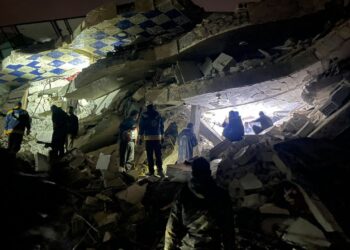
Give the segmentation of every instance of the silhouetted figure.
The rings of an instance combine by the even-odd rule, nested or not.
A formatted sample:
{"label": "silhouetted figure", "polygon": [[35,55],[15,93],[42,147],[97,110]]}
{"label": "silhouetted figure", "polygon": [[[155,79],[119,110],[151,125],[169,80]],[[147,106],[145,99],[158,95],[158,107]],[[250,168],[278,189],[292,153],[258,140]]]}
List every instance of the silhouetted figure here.
{"label": "silhouetted figure", "polygon": [[269,117],[264,114],[264,112],[260,111],[259,114],[259,118],[251,122],[251,123],[258,122],[262,125],[260,126],[255,125],[252,127],[255,134],[259,134],[264,130],[268,128],[273,126],[273,121]]}
{"label": "silhouetted figure", "polygon": [[198,145],[198,142],[193,130],[193,125],[192,123],[188,123],[187,128],[186,128],[179,134],[178,139],[178,162],[181,163],[185,162],[185,161],[190,159],[193,158],[193,148]]}
{"label": "silhouetted figure", "polygon": [[153,154],[155,154],[156,160],[156,165],[158,170],[158,174],[162,177],[164,176],[163,171],[162,164],[162,160],[161,145],[164,141],[164,127],[163,120],[159,113],[155,109],[152,103],[147,106],[147,111],[142,114],[140,121],[140,144],[142,144],[142,140],[145,140],[147,156],[148,165],[149,169],[149,175],[154,175],[154,161]]}
{"label": "silhouetted figure", "polygon": [[239,141],[243,139],[244,133],[244,127],[240,116],[238,112],[236,111],[230,111],[229,114],[229,118],[228,123],[224,122],[223,126],[224,128],[223,132],[223,136],[228,140],[232,142],[235,141]]}
{"label": "silhouetted figure", "polygon": [[123,168],[123,171],[127,171],[133,166],[134,162],[134,153],[135,145],[137,137],[137,125],[138,111],[134,110],[133,109],[130,114],[121,124],[119,128],[120,140],[119,146],[120,162],[120,167]]}
{"label": "silhouetted figure", "polygon": [[74,113],[74,108],[71,106],[70,106],[68,111],[68,115],[67,120],[68,118],[67,131],[68,135],[67,142],[67,149],[72,149],[74,145],[74,141],[77,137],[79,129],[79,122],[78,118]]}
{"label": "silhouetted figure", "polygon": [[52,105],[51,108],[52,116],[53,128],[53,132],[51,144],[52,148],[52,156],[56,158],[61,158],[64,154],[64,146],[66,141],[67,135],[67,131],[68,117],[66,113],[60,108],[55,105]]}
{"label": "silhouetted figure", "polygon": [[233,249],[234,243],[234,229],[233,214],[230,200],[228,194],[217,186],[211,175],[210,165],[208,161],[201,157],[193,160],[192,164],[192,179],[182,189],[178,195],[171,211],[166,228],[164,250],[171,250],[180,249],[193,250],[197,249],[206,250],[211,250],[222,249],[220,244],[223,244],[225,250],[229,250]]}
{"label": "silhouetted figure", "polygon": [[25,128],[28,136],[30,134],[31,126],[31,119],[27,111],[23,109],[22,108],[22,103],[18,102],[14,109],[10,110],[7,114],[5,120],[5,129],[4,131],[7,136],[8,134],[8,150],[12,153],[16,154],[21,148],[22,143],[25,130]]}

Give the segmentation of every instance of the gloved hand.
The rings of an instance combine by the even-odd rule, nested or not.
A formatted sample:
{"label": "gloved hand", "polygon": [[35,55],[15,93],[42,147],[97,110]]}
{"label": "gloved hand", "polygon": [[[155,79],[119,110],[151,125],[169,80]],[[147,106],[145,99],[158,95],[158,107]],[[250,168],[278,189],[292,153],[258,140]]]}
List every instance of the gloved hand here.
{"label": "gloved hand", "polygon": [[138,144],[141,146],[143,142],[142,139],[140,139]]}

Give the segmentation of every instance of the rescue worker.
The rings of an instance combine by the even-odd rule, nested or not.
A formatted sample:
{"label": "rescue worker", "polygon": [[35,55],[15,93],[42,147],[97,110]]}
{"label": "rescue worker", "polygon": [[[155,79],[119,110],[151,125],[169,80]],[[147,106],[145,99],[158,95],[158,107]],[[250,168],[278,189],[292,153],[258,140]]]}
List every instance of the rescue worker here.
{"label": "rescue worker", "polygon": [[187,128],[186,128],[179,134],[178,139],[178,163],[182,163],[192,158],[193,158],[193,149],[196,145],[197,147],[198,142],[193,130],[193,125],[192,123],[188,123]]}
{"label": "rescue worker", "polygon": [[261,126],[254,125],[252,128],[255,134],[259,134],[260,133],[266,129],[273,126],[273,122],[271,118],[265,115],[264,112],[260,111],[259,114],[259,118],[255,120],[250,122],[251,123],[255,123],[257,122],[261,124]]}
{"label": "rescue worker", "polygon": [[55,159],[63,157],[64,153],[64,146],[66,141],[67,135],[67,131],[68,117],[66,113],[60,108],[55,105],[52,105],[51,108],[52,116],[53,128],[53,132],[51,144],[52,148],[52,156],[56,158]]}
{"label": "rescue worker", "polygon": [[74,113],[74,107],[70,106],[69,105],[68,115],[67,120],[68,118],[67,129],[68,137],[66,143],[67,143],[66,146],[67,150],[70,149],[72,149],[74,145],[74,141],[78,134],[79,126],[79,122],[78,118]]}
{"label": "rescue worker", "polygon": [[164,250],[173,250],[177,249],[188,250],[193,250],[197,249],[204,250],[219,250],[223,244],[225,250],[229,250],[233,249],[234,241],[234,228],[232,208],[228,194],[217,186],[211,175],[210,165],[208,161],[202,157],[194,159],[191,164],[192,168],[192,178],[180,191],[172,207],[166,228]]}
{"label": "rescue worker", "polygon": [[243,139],[244,133],[244,127],[240,116],[238,112],[236,111],[231,111],[230,110],[229,115],[228,123],[224,122],[223,126],[224,128],[223,132],[223,136],[228,140],[232,142],[235,141],[239,141]]}
{"label": "rescue worker", "polygon": [[154,104],[149,104],[146,111],[142,115],[140,121],[140,145],[142,144],[142,140],[145,140],[145,146],[146,148],[149,171],[148,175],[154,175],[154,161],[153,154],[155,154],[157,170],[159,176],[164,177],[162,165],[162,159],[161,146],[164,141],[164,127],[163,120],[159,113],[155,109]]}
{"label": "rescue worker", "polygon": [[121,124],[119,128],[120,141],[119,145],[120,165],[121,169],[122,167],[122,171],[127,171],[133,166],[134,160],[134,152],[135,144],[137,137],[137,127],[138,111],[134,110],[133,109],[130,114]]}
{"label": "rescue worker", "polygon": [[15,154],[20,150],[25,130],[26,128],[26,132],[28,136],[29,135],[31,130],[31,119],[27,111],[23,109],[22,108],[22,103],[18,102],[14,109],[10,110],[7,114],[5,120],[5,131],[4,131],[8,136],[8,149],[10,152]]}

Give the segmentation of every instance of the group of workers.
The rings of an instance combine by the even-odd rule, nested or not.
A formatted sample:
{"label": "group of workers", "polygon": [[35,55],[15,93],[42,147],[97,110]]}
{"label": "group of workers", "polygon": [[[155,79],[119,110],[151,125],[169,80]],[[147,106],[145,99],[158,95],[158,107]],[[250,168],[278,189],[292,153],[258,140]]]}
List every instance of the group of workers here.
{"label": "group of workers", "polygon": [[[155,173],[154,167],[156,164],[158,177],[164,177],[162,162],[162,145],[164,142],[164,125],[162,117],[156,110],[153,104],[149,104],[146,111],[142,113],[139,120],[139,112],[135,110],[131,111],[129,115],[121,124],[119,128],[120,141],[119,145],[120,163],[121,171],[128,171],[133,166],[135,146],[137,142],[142,145],[144,141],[146,150],[148,166],[148,175],[154,175]],[[178,162],[185,162],[193,157],[193,148],[198,144],[197,139],[193,131],[193,124],[189,123],[185,129],[178,135],[178,143],[179,147]],[[136,134],[139,128],[139,135]]]}
{"label": "group of workers", "polygon": [[[193,124],[189,123],[185,129],[177,136],[178,146],[178,162],[190,165],[192,169],[192,177],[179,193],[172,207],[166,228],[164,246],[164,250],[183,249],[234,249],[233,213],[228,194],[216,185],[211,173],[209,161],[202,157],[193,157],[193,149],[198,143],[193,128]],[[164,177],[162,162],[162,145],[164,141],[164,125],[162,117],[156,110],[153,104],[149,104],[146,111],[141,114],[136,110],[131,111],[129,115],[119,126],[119,140],[120,166],[123,171],[128,171],[134,164],[135,145],[145,143],[149,171],[148,175],[155,175],[154,164],[157,168],[157,173],[160,177]],[[71,146],[78,132],[78,119],[74,113],[73,107],[69,107],[68,114],[60,108],[54,105],[51,107],[53,127],[53,132],[51,145],[53,154],[58,157],[64,155],[64,146],[67,142],[67,136]],[[18,103],[16,107],[8,112],[6,116],[5,132],[9,135],[8,149],[15,153],[19,152],[25,129],[30,133],[31,125],[31,119],[27,112],[22,108],[22,104]],[[228,121],[223,124],[224,129],[223,136],[230,141],[238,141],[243,139],[245,129],[238,111],[230,111]],[[273,125],[272,119],[260,111],[259,118],[249,123],[260,123],[261,126],[253,125],[253,130],[257,134]]]}
{"label": "group of workers", "polygon": [[[78,134],[79,125],[78,124],[78,117],[74,113],[74,109],[71,105],[68,110],[68,114],[60,108],[55,105],[52,105],[51,108],[52,115],[53,131],[51,143],[47,143],[52,147],[52,157],[58,158],[64,155],[65,148],[73,148],[74,140]],[[22,109],[22,103],[18,102],[14,108],[9,111],[6,115],[5,120],[5,125],[4,132],[8,137],[8,149],[11,153],[16,154],[21,148],[21,146],[25,132],[25,130],[27,135],[29,135],[31,131],[31,118],[26,110]]]}
{"label": "group of workers", "polygon": [[[228,140],[233,142],[234,141],[238,141],[242,140],[245,133],[245,128],[242,121],[238,111],[230,111],[229,114],[228,121],[223,123],[224,130],[223,131],[223,136]],[[273,126],[273,122],[271,118],[267,116],[264,112],[260,111],[259,114],[259,118],[255,120],[248,122],[247,125],[255,123],[260,123],[260,126],[257,125],[253,125],[252,128],[255,134],[259,134],[266,129]]]}

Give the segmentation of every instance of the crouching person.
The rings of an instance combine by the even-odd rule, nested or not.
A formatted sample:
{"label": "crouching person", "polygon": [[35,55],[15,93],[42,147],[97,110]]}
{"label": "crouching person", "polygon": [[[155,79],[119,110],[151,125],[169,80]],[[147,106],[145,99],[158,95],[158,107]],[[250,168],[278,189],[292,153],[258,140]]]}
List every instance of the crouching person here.
{"label": "crouching person", "polygon": [[234,243],[234,229],[232,209],[228,195],[216,185],[211,175],[210,165],[208,161],[201,157],[193,160],[192,164],[192,178],[184,188],[180,192],[172,208],[166,229],[164,250],[173,250],[177,249],[188,250],[206,250],[233,249]]}

